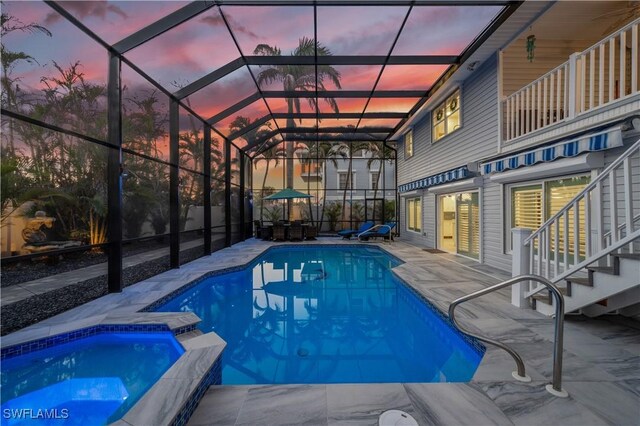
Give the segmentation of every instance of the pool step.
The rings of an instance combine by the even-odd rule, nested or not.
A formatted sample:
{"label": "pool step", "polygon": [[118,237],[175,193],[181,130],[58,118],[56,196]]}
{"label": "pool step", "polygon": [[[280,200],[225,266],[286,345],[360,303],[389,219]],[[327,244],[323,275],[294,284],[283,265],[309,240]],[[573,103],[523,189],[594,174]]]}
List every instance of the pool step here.
{"label": "pool step", "polygon": [[203,334],[203,332],[198,329],[195,329],[195,330],[177,335],[176,338],[180,343],[182,343],[187,340],[197,337]]}

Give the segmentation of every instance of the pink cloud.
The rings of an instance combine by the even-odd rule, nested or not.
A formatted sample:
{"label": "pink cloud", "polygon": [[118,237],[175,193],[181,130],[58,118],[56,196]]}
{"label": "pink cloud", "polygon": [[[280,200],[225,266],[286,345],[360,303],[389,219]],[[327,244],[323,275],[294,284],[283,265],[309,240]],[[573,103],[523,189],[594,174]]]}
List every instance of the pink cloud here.
{"label": "pink cloud", "polygon": [[[75,16],[83,20],[89,17],[95,17],[104,20],[106,19],[108,14],[113,14],[117,15],[124,20],[129,16],[119,7],[104,0],[94,0],[92,1],[59,1],[60,5]],[[46,25],[50,25],[62,18],[57,12],[52,12],[47,15],[44,22]]]}

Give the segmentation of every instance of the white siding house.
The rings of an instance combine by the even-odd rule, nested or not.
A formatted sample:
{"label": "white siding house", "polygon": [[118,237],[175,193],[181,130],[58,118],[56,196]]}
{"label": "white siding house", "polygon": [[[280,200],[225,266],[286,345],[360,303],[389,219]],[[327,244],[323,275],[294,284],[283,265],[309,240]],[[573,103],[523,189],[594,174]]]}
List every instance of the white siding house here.
{"label": "white siding house", "polygon": [[[557,25],[570,17],[570,6],[560,2],[535,19],[519,27],[507,21],[504,26],[514,29],[512,36],[479,61],[461,65],[458,78],[454,75],[395,136],[399,143],[397,169],[400,204],[399,227],[402,239],[422,247],[433,248],[473,258],[483,264],[512,272],[512,228],[528,228],[536,240],[527,241],[525,249],[532,250],[530,270],[553,280],[567,282],[571,293],[570,273],[589,273],[589,283],[594,286],[589,258],[603,266],[606,262],[604,247],[638,253],[639,239],[615,246],[615,239],[631,238],[640,227],[640,154],[633,146],[640,137],[640,47],[638,33],[640,19],[630,19],[605,35],[600,31],[608,25],[596,19],[607,5],[593,4],[564,26]],[[420,198],[423,224],[418,233],[407,222],[407,207]],[[434,133],[443,111],[452,115],[455,108],[459,108],[460,116],[443,137]],[[544,30],[536,56],[527,61],[525,41],[537,27]],[[403,145],[407,132],[412,134],[413,154],[407,159]],[[460,100],[452,103],[448,99],[457,90]],[[611,227],[618,227],[617,236],[611,239]],[[527,297],[533,297],[540,289],[535,288]],[[616,196],[611,197],[611,188],[615,188]],[[640,281],[640,272],[632,280]]]}

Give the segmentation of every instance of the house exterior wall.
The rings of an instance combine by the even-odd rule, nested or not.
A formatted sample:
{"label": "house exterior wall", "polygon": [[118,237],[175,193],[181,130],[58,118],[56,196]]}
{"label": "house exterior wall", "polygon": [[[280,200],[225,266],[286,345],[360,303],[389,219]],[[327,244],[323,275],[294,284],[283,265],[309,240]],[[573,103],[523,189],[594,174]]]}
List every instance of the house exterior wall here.
{"label": "house exterior wall", "polygon": [[[399,185],[509,152],[512,146],[503,146],[502,151],[498,151],[498,142],[500,123],[498,114],[498,62],[496,53],[459,86],[461,94],[462,127],[432,144],[431,113],[413,125],[413,156],[405,159],[404,140],[399,141],[397,169]],[[489,176],[483,176],[480,192],[480,262],[510,272],[512,258],[506,243],[510,236],[506,191],[506,184],[495,182]],[[433,192],[433,188],[400,194],[399,225],[402,239],[419,246],[437,248],[437,195]],[[605,124],[613,120],[637,114],[638,99],[626,99],[594,114],[581,117],[523,138],[513,145],[523,149],[556,140],[567,138],[596,126]],[[594,178],[623,153],[626,148],[638,140],[640,133],[625,131],[624,135],[624,146],[604,151],[604,168],[583,171]],[[422,228],[420,234],[407,229],[406,198],[422,197]],[[640,213],[640,163],[636,158],[632,163],[631,173],[634,215]],[[619,224],[624,221],[624,214],[622,176],[617,176]],[[610,210],[608,185],[603,188],[602,201],[604,208],[605,231],[607,231]],[[560,168],[552,177],[561,177],[568,174]],[[443,98],[451,93],[443,93]],[[556,136],[548,136],[550,132]]]}
{"label": "house exterior wall", "polygon": [[[413,126],[414,155],[410,158],[405,158],[404,142],[400,141],[398,151],[398,185],[468,164],[497,153],[498,135],[498,115],[497,54],[495,54],[473,73],[460,87],[461,93],[461,127],[432,144],[431,113],[427,115]],[[417,191],[415,196],[422,196],[422,204],[423,228],[421,234],[406,229],[406,197],[400,196],[400,231],[403,239],[422,246],[436,247],[436,195],[427,191]]]}
{"label": "house exterior wall", "polygon": [[[353,157],[352,170],[354,174],[355,184],[353,193],[351,198],[347,195],[348,199],[364,200],[365,196],[371,199],[374,195],[378,198],[382,198],[383,188],[385,189],[385,196],[393,198],[395,187],[395,162],[385,161],[384,168],[386,168],[378,181],[379,189],[377,192],[372,190],[370,173],[381,170],[380,161],[374,161],[369,168],[368,163],[369,159],[365,157]],[[343,189],[339,191],[338,172],[347,172],[349,168],[349,160],[337,159],[337,167],[331,162],[326,162],[325,177],[327,181],[327,200],[342,200],[344,193]]]}

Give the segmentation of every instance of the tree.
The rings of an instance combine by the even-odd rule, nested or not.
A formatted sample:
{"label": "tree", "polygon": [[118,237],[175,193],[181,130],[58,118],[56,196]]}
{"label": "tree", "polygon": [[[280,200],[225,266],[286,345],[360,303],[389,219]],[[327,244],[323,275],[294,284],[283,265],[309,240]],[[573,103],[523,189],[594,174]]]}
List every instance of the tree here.
{"label": "tree", "polygon": [[367,162],[367,169],[371,171],[373,164],[378,163],[378,173],[376,181],[374,183],[374,192],[373,199],[377,197],[381,175],[385,172],[383,165],[384,161],[388,161],[391,165],[394,158],[394,151],[382,142],[372,142],[368,144],[367,150],[370,156]]}
{"label": "tree", "polygon": [[[346,145],[338,143],[326,141],[310,141],[305,144],[306,148],[304,153],[309,161],[314,158],[316,158],[318,162],[317,166],[322,169],[326,170],[326,163],[331,162],[336,169],[338,167],[336,158],[339,157],[346,158],[348,155],[348,148]],[[324,219],[324,215],[326,204],[327,176],[323,174],[322,206],[317,227],[319,232],[322,227]],[[313,215],[311,212],[311,204],[309,198],[309,219],[313,222]],[[307,179],[308,185],[308,192],[310,192],[310,178]]]}
{"label": "tree", "polygon": [[[339,89],[341,88],[340,73],[333,67],[329,65],[269,65],[260,67],[261,70],[257,76],[258,86],[263,87],[275,83],[282,83],[284,92],[303,91],[312,92],[325,90],[325,80],[331,81]],[[291,52],[291,56],[332,56],[331,50],[312,39],[305,37],[299,40],[299,45]],[[285,139],[286,149],[286,184],[287,188],[293,188],[293,166],[294,146],[292,142]],[[301,112],[300,98],[286,98],[288,117],[287,120],[287,127],[295,127],[295,121],[290,115]],[[281,56],[281,50],[277,47],[273,47],[266,44],[259,44],[254,51],[254,55],[269,56]],[[338,106],[334,98],[325,98],[324,100],[334,112],[338,113]],[[318,107],[315,96],[307,99],[312,110],[316,111]],[[289,200],[289,212],[291,206]]]}
{"label": "tree", "polygon": [[343,205],[341,221],[345,221],[346,205],[347,192],[352,190],[353,170],[353,153],[362,150],[367,150],[369,147],[369,143],[362,141],[353,141],[347,146],[344,149],[348,150],[349,154],[347,174],[345,187],[343,193],[342,207]]}
{"label": "tree", "polygon": [[264,220],[263,219],[264,209],[264,197],[268,195],[264,192],[267,190],[266,183],[269,171],[270,163],[274,162],[276,167],[278,166],[281,156],[282,151],[282,147],[278,144],[266,150],[261,152],[254,160],[254,167],[257,168],[259,163],[263,161],[266,162],[266,166],[262,183],[260,190],[260,221]]}

